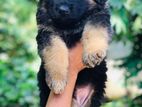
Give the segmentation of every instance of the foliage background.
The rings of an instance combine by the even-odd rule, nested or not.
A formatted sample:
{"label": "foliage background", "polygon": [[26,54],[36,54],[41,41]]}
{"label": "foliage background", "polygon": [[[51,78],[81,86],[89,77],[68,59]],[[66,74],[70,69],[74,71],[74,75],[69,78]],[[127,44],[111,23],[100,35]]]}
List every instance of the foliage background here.
{"label": "foliage background", "polygon": [[[36,34],[36,22],[35,17],[37,0],[0,0],[0,88],[0,107],[38,107],[39,105],[37,82],[36,77],[36,73],[38,70],[39,63],[40,61],[37,54],[35,38]],[[117,65],[117,68],[125,68],[125,87],[131,85],[130,79],[137,76],[142,72],[142,11],[142,0],[110,0],[111,11],[112,15],[112,19],[111,19],[115,34],[113,41],[117,42],[122,41],[126,46],[128,42],[132,45],[130,54],[122,58],[115,59],[116,61],[121,60],[122,63]],[[111,102],[103,106],[108,107],[142,107],[142,93],[133,98],[128,95],[123,98],[116,101]],[[141,89],[142,87],[142,79],[139,79],[133,82]]]}

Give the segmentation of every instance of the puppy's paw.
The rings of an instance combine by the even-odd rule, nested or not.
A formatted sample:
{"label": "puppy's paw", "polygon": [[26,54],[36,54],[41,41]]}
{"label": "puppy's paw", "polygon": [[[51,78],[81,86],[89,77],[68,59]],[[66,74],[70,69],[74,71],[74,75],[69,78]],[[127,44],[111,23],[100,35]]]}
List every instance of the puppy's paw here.
{"label": "puppy's paw", "polygon": [[95,51],[88,53],[90,52],[84,52],[83,55],[83,62],[87,67],[91,68],[95,67],[95,66],[100,64],[105,57],[106,56],[106,52],[101,50],[97,50]]}
{"label": "puppy's paw", "polygon": [[64,91],[65,87],[67,84],[67,76],[62,76],[59,74],[58,73],[58,78],[52,77],[50,75],[46,75],[46,82],[50,89],[56,94],[60,94]]}
{"label": "puppy's paw", "polygon": [[53,80],[47,84],[49,85],[49,86],[52,91],[56,94],[61,94],[64,90],[67,83],[67,80]]}

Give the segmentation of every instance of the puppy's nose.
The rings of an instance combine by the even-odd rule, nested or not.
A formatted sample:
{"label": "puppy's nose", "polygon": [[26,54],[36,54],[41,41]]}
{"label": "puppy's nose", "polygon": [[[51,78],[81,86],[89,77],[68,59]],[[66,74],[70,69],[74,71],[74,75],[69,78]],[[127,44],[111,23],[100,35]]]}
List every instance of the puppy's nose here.
{"label": "puppy's nose", "polygon": [[59,6],[59,13],[63,15],[67,15],[70,14],[70,10],[69,6],[64,4],[64,5]]}

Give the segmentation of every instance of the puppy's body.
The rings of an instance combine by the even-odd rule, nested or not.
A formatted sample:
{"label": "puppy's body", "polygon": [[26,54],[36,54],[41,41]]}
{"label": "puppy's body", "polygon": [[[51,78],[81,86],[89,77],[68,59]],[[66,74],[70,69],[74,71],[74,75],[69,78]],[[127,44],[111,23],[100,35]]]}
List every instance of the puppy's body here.
{"label": "puppy's body", "polygon": [[[55,93],[61,93],[66,85],[67,81],[68,69],[68,49],[72,48],[77,42],[81,41],[83,45],[83,63],[90,68],[85,68],[79,75],[76,85],[73,97],[73,103],[72,107],[100,107],[102,100],[104,91],[106,78],[106,72],[107,70],[105,61],[103,60],[106,54],[108,43],[111,33],[110,20],[110,16],[105,4],[106,4],[106,0],[59,0],[40,0],[38,9],[37,14],[38,34],[37,39],[39,54],[42,60],[41,68],[38,74],[39,86],[40,90],[41,106],[44,107],[48,97],[51,88]],[[83,90],[81,91],[87,92],[83,94],[85,95],[80,94],[78,90]],[[84,91],[85,90],[90,90],[88,91]],[[83,100],[81,100],[83,96]],[[48,85],[47,87],[46,82]]]}

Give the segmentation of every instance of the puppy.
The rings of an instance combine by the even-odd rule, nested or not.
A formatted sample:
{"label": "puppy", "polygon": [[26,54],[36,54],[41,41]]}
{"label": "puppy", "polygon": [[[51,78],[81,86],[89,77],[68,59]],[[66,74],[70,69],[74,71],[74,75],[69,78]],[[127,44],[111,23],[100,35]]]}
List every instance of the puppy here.
{"label": "puppy", "polygon": [[59,94],[63,92],[68,80],[67,81],[68,75],[68,68],[69,64],[68,57],[68,53],[70,48],[74,47],[77,42],[81,41],[83,45],[83,54],[82,61],[87,67],[79,73],[74,92],[73,97],[72,107],[99,107],[103,99],[103,95],[105,86],[107,68],[106,67],[106,63],[104,60],[108,47],[108,43],[111,38],[111,31],[110,16],[107,5],[107,0],[39,0],[39,3],[37,12],[37,16],[38,34],[36,39],[38,46],[38,51],[41,58],[42,62],[38,76],[39,85],[40,91],[41,107],[45,107],[45,105],[49,95],[51,89],[54,93]]}

